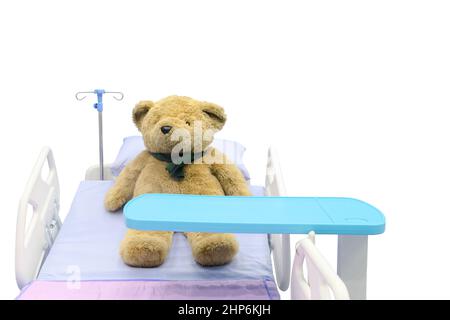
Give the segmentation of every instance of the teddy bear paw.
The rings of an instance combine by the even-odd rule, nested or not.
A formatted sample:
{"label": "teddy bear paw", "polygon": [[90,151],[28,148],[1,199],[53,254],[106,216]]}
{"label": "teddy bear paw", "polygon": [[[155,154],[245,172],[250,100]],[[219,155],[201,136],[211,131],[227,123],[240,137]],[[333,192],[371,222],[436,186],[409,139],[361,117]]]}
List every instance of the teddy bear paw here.
{"label": "teddy bear paw", "polygon": [[231,261],[238,251],[239,246],[237,241],[234,235],[230,234],[206,234],[202,239],[198,241],[192,246],[194,258],[198,263],[204,266],[217,266],[226,264]]}
{"label": "teddy bear paw", "polygon": [[104,204],[106,209],[111,212],[114,212],[120,209],[127,201],[127,199],[119,194],[115,189],[110,189],[107,193],[105,197]]}
{"label": "teddy bear paw", "polygon": [[120,254],[123,260],[127,265],[135,267],[155,267],[159,266],[164,262],[169,250],[167,243],[162,239],[156,237],[148,238],[144,238],[137,236],[130,237],[127,237],[122,241],[120,249]]}

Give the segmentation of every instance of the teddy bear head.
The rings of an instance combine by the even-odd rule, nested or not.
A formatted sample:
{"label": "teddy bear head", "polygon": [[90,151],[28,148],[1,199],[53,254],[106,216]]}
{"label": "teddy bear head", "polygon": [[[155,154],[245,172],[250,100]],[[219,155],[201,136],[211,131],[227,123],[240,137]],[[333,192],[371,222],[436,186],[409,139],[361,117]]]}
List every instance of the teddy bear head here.
{"label": "teddy bear head", "polygon": [[180,96],[170,96],[156,102],[148,101],[142,101],[137,104],[133,111],[133,120],[139,130],[142,134],[145,145],[150,152],[159,153],[170,153],[181,149],[185,152],[200,152],[206,149],[211,143],[214,137],[214,133],[222,129],[226,121],[226,116],[222,107],[212,103],[196,100],[188,97]]}

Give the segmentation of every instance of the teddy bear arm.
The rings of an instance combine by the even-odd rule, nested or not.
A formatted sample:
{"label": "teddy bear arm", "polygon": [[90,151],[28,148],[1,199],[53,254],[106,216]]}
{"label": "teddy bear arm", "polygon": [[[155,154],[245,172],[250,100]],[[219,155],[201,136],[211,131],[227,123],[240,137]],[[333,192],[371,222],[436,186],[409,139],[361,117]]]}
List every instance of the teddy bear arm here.
{"label": "teddy bear arm", "polygon": [[112,212],[116,211],[121,208],[124,204],[132,198],[136,182],[141,172],[147,163],[148,156],[148,152],[145,151],[140,154],[124,168],[117,178],[114,185],[109,189],[105,197],[105,206],[107,210]]}
{"label": "teddy bear arm", "polygon": [[248,186],[242,174],[238,168],[233,164],[213,164],[211,168],[212,174],[217,178],[221,185],[224,191],[225,195],[234,196],[250,196],[251,194]]}

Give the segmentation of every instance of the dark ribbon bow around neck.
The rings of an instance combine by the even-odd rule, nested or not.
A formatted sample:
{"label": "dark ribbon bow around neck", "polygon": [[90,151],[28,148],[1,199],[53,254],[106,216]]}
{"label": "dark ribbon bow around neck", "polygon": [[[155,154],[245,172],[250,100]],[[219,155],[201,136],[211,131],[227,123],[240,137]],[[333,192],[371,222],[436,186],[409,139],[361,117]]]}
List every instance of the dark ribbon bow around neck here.
{"label": "dark ribbon bow around neck", "polygon": [[[150,152],[151,155],[157,159],[161,161],[167,162],[166,169],[171,177],[175,180],[179,181],[185,178],[184,169],[186,163],[183,162],[179,164],[176,164],[172,162],[172,154],[170,153],[156,153]],[[205,151],[201,151],[203,152],[195,153],[191,153],[190,156],[190,163],[192,163],[196,160],[202,157],[205,153]],[[183,154],[181,152],[179,157],[183,158]]]}

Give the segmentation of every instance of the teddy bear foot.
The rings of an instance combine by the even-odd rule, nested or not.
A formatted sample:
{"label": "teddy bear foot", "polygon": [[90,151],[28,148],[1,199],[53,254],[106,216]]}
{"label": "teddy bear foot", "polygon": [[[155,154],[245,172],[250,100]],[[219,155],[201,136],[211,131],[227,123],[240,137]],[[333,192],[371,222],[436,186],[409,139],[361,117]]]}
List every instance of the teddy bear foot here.
{"label": "teddy bear foot", "polygon": [[191,238],[191,243],[194,259],[200,264],[204,266],[217,266],[229,263],[237,253],[239,245],[234,235],[230,234],[211,234],[201,233]]}
{"label": "teddy bear foot", "polygon": [[155,234],[142,232],[133,234],[129,231],[122,241],[120,248],[120,254],[124,262],[128,265],[134,267],[158,267],[163,263],[168,254],[171,243],[171,234],[170,239],[159,234]]}

